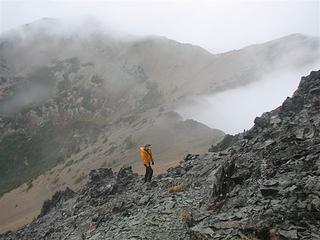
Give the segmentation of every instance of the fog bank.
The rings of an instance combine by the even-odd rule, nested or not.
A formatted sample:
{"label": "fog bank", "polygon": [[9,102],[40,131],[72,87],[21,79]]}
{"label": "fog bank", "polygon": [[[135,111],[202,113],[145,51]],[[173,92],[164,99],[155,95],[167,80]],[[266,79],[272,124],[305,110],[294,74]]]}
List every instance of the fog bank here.
{"label": "fog bank", "polygon": [[183,1],[179,0],[165,1],[149,1],[145,0],[119,1],[112,0],[86,1],[65,0],[53,1],[16,1],[0,0],[0,33],[40,19],[44,17],[62,19],[67,19],[72,22],[76,19],[92,16],[96,17],[112,29],[138,36],[155,35],[165,36],[176,41],[198,45],[213,53],[218,53],[241,48],[250,44],[264,42],[293,33],[300,33],[319,37],[319,1],[277,1],[243,0],[239,1],[231,0],[199,1],[193,0]]}
{"label": "fog bank", "polygon": [[259,81],[246,86],[222,92],[212,95],[195,98],[191,99],[189,103],[177,109],[177,110],[185,119],[194,119],[203,123],[213,128],[217,128],[224,131],[225,133],[234,134],[241,132],[245,129],[250,129],[253,125],[254,118],[261,115],[264,112],[273,110],[282,104],[286,97],[291,96],[297,88],[300,81],[301,77],[310,73],[310,71],[319,69],[320,64],[318,64],[318,68],[314,66],[294,71],[279,72],[265,76]]}

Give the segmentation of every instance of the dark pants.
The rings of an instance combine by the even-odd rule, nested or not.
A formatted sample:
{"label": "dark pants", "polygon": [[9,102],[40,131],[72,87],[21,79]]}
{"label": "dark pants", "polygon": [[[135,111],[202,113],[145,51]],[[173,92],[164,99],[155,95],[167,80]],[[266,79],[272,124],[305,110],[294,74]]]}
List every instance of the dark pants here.
{"label": "dark pants", "polygon": [[153,170],[151,166],[147,166],[146,168],[145,177],[145,182],[151,182],[152,174],[153,176]]}

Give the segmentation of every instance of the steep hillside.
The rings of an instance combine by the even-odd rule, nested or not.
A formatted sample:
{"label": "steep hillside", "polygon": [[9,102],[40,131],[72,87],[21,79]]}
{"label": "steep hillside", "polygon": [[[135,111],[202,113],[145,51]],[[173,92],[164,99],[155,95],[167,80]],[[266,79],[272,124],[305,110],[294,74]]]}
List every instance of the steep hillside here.
{"label": "steep hillside", "polygon": [[155,172],[159,173],[174,165],[185,155],[191,152],[200,153],[221,139],[225,133],[216,129],[211,129],[198,122],[191,120],[185,121],[173,111],[177,104],[194,95],[212,93],[246,84],[260,79],[263,74],[281,69],[301,67],[314,63],[318,60],[319,43],[317,39],[297,34],[292,35],[263,44],[255,45],[236,51],[214,55],[199,47],[188,44],[183,44],[161,37],[140,38],[129,36],[111,35],[97,25],[82,25],[78,27],[70,27],[55,19],[42,19],[0,36],[0,197],[0,220],[1,230],[15,228],[29,221],[38,213],[43,200],[51,196],[54,192],[67,186],[77,189],[82,187],[90,170],[99,167],[110,167],[117,171],[125,163],[133,166],[134,171],[143,171],[137,152],[137,147],[148,142],[154,146],[154,152],[157,165]]}
{"label": "steep hillside", "polygon": [[136,43],[129,49],[128,62],[132,61],[139,62],[143,68],[146,75],[156,82],[161,92],[165,95],[167,100],[175,101],[182,97],[193,95],[207,94],[241,86],[261,79],[265,74],[290,69],[300,68],[319,61],[319,39],[310,37],[299,34],[293,34],[288,36],[262,44],[254,45],[238,50],[215,55],[210,54],[203,49],[189,44],[181,44],[177,42],[163,38],[150,38]]}
{"label": "steep hillside", "polygon": [[278,108],[255,119],[255,126],[245,133],[227,137],[224,141],[211,149],[213,152],[202,155],[189,155],[177,166],[158,176],[149,184],[143,184],[142,176],[133,173],[131,167],[121,168],[118,174],[107,168],[90,171],[90,181],[79,193],[68,189],[56,193],[51,200],[45,202],[38,218],[22,229],[1,235],[1,239],[180,239],[320,239],[320,136],[319,132],[320,122],[320,70],[301,79],[298,90]]}
{"label": "steep hillside", "polygon": [[[192,135],[187,136],[183,140],[182,136],[169,118],[160,116],[171,112],[171,107],[166,105],[165,96],[161,94],[157,84],[146,75],[142,66],[137,62],[125,63],[129,60],[126,52],[134,45],[132,41],[124,41],[113,38],[99,30],[88,33],[82,33],[77,29],[70,33],[63,32],[60,21],[52,19],[45,19],[25,26],[16,31],[9,32],[0,39],[1,58],[0,113],[0,130],[1,194],[6,192],[60,164],[65,164],[67,160],[78,161],[70,156],[89,154],[87,147],[105,152],[103,163],[116,167],[117,163],[108,163],[108,159],[114,161],[121,156],[126,158],[127,150],[147,142],[159,143],[156,152],[165,152],[173,157],[161,157],[164,167],[181,157],[178,149],[187,141],[195,148],[200,145],[193,146]],[[209,144],[217,140],[224,134],[220,131],[208,129],[212,136],[203,138],[202,142]],[[155,129],[168,131],[159,141],[151,134]],[[170,149],[167,138],[175,142],[175,147]],[[122,144],[125,139],[133,141],[129,147]],[[193,124],[190,129],[201,129],[202,125]],[[200,131],[193,140],[199,140]],[[112,156],[111,152],[115,152],[116,156]],[[177,125],[182,119],[176,120]],[[131,161],[138,160],[135,156]]]}

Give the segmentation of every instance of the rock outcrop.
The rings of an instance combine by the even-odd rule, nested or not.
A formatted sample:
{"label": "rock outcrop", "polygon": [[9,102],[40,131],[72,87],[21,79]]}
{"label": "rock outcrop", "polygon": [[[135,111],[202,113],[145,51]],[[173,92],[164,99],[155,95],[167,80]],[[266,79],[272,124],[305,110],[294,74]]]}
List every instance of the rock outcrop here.
{"label": "rock outcrop", "polygon": [[45,204],[41,215],[30,224],[19,230],[0,235],[0,239],[120,239],[272,239],[320,239],[320,138],[319,134],[320,120],[320,70],[302,78],[298,89],[291,98],[286,99],[280,107],[257,118],[253,128],[237,136],[235,141],[225,141],[221,151],[216,146],[215,151],[202,155],[188,155],[178,166],[169,169],[166,173],[156,176],[150,184],[144,184],[142,176],[133,173],[130,167],[124,167],[116,174],[110,169],[100,169],[90,172],[90,180],[81,192],[73,193],[70,189],[56,194],[53,199]]}

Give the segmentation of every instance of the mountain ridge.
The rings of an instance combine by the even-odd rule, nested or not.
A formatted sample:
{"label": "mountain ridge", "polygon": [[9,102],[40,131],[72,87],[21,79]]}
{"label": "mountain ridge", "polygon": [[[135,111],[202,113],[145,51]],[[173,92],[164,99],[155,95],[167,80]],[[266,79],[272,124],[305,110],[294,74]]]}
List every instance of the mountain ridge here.
{"label": "mountain ridge", "polygon": [[[22,121],[27,126],[38,126],[51,120],[62,122],[78,118],[86,121],[91,118],[96,122],[115,122],[123,116],[138,115],[142,112],[152,108],[161,107],[170,111],[184,99],[193,95],[212,93],[259,80],[260,70],[256,69],[256,63],[246,63],[248,66],[241,66],[243,59],[250,59],[250,53],[243,53],[239,50],[240,56],[229,53],[222,55],[223,60],[199,47],[182,44],[165,38],[156,38],[132,42],[120,50],[117,43],[112,40],[109,47],[108,38],[103,41],[104,33],[97,35],[90,35],[82,41],[73,41],[68,44],[62,44],[69,39],[51,38],[44,33],[35,37],[30,30],[29,39],[21,45],[13,39],[9,49],[2,44],[0,57],[2,65],[0,95],[0,112],[3,117],[1,133],[3,137],[8,132],[17,130],[6,123],[9,119],[17,125]],[[313,59],[309,53],[312,49],[316,51],[317,45],[310,49],[309,38],[304,48],[305,52],[293,58],[299,62],[290,65],[301,64],[301,59]],[[28,25],[28,29],[42,25],[42,20]],[[74,50],[83,45],[88,46],[78,53],[74,55]],[[66,51],[60,56],[61,50],[54,52],[61,45]],[[264,63],[259,63],[264,68],[269,69],[268,60]],[[272,43],[276,45],[281,41],[293,38],[291,36]],[[7,119],[6,112],[11,112],[15,114]],[[304,42],[299,34],[298,46]],[[91,57],[82,59],[80,54],[86,55]],[[32,54],[32,61],[27,61],[24,57],[30,59]],[[35,47],[30,52],[30,44]],[[41,43],[34,45],[35,41]],[[267,48],[263,53],[268,52]],[[187,54],[191,57],[186,58]]]}
{"label": "mountain ridge", "polygon": [[255,119],[253,128],[243,133],[233,136],[234,141],[225,140],[223,145],[219,145],[209,153],[201,155],[188,154],[178,165],[158,176],[149,184],[143,184],[142,176],[133,173],[131,167],[124,167],[117,173],[105,168],[97,169],[90,172],[90,182],[78,193],[68,189],[56,193],[51,200],[45,202],[38,218],[25,227],[19,230],[0,235],[1,239],[28,239],[33,238],[56,239],[194,239],[316,239],[320,237],[319,225],[320,201],[320,136],[319,132],[320,120],[320,70],[311,72],[308,76],[302,77],[298,88],[292,96],[287,98],[280,107]]}
{"label": "mountain ridge", "polygon": [[[148,142],[154,146],[155,157],[160,160],[155,171],[159,173],[174,165],[185,155],[191,152],[198,153],[206,151],[209,146],[219,141],[225,134],[220,130],[208,128],[197,122],[185,121],[181,118],[175,118],[173,113],[177,104],[185,103],[188,97],[217,92],[258,81],[264,73],[314,63],[320,44],[311,44],[313,40],[288,38],[283,49],[277,45],[271,48],[259,45],[251,49],[228,53],[220,56],[211,54],[200,47],[181,44],[176,41],[159,38],[152,40],[113,37],[102,31],[97,31],[98,25],[93,25],[91,32],[74,32],[70,30],[70,35],[64,35],[62,30],[56,37],[49,27],[46,32],[41,32],[34,24],[30,24],[20,38],[0,37],[0,177],[1,194],[7,193],[0,199],[0,209],[7,214],[0,215],[0,225],[5,226],[7,219],[24,220],[24,214],[32,208],[33,214],[38,211],[43,201],[55,192],[67,186],[77,189],[83,185],[87,175],[91,169],[108,166],[118,170],[123,163],[132,164],[134,171],[141,171],[141,163],[136,150],[138,146]],[[35,24],[41,27],[41,20]],[[28,202],[28,207],[21,202]]]}

